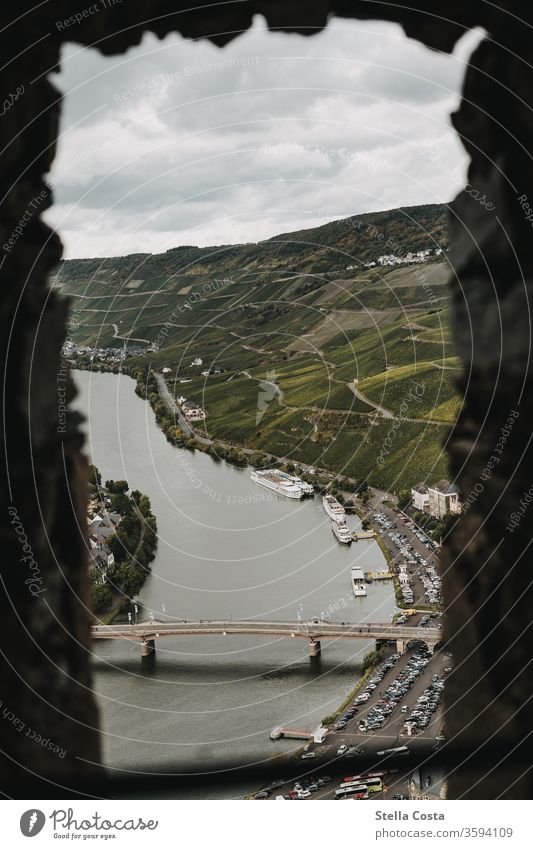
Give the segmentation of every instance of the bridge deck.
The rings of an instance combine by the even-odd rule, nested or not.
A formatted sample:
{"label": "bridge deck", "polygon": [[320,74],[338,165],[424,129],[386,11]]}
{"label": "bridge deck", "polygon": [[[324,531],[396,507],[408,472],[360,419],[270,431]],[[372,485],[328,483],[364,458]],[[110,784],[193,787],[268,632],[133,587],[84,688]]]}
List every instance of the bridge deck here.
{"label": "bridge deck", "polygon": [[437,627],[401,627],[386,623],[371,623],[281,622],[239,620],[199,620],[197,621],[163,622],[144,622],[136,624],[96,625],[92,627],[92,635],[94,639],[151,639],[167,637],[207,635],[271,635],[307,639],[345,638],[350,639],[391,639],[407,641],[417,639],[434,642],[441,639],[441,629]]}

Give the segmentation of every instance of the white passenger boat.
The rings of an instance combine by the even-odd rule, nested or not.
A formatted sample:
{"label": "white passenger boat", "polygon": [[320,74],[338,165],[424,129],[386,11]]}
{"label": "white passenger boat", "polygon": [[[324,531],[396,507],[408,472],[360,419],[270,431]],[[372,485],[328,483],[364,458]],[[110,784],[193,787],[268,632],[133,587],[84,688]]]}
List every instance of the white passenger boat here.
{"label": "white passenger boat", "polygon": [[304,495],[314,496],[314,487],[310,484],[304,481],[298,476],[292,475],[282,471],[276,470],[275,473],[284,480],[290,483],[300,487]]}
{"label": "white passenger boat", "polygon": [[350,532],[346,524],[333,521],[331,524],[331,528],[334,534],[337,538],[340,543],[349,545],[352,541],[352,537]]}
{"label": "white passenger boat", "polygon": [[325,494],[322,500],[324,510],[330,518],[339,523],[343,523],[345,520],[345,510],[338,500],[331,495]]}
{"label": "white passenger boat", "polygon": [[280,473],[273,469],[267,470],[254,470],[251,474],[251,480],[260,484],[268,488],[285,497],[298,500],[304,498],[304,492],[300,486],[289,481]]}

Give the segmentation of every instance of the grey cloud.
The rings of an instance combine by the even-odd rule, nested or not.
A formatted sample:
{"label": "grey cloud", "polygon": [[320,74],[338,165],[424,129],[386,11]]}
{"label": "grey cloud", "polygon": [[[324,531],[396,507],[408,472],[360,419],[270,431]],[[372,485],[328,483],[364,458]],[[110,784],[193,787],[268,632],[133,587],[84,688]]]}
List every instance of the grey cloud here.
{"label": "grey cloud", "polygon": [[[347,25],[337,20],[331,29],[313,39],[265,33],[260,25],[222,51],[204,42],[190,43],[169,37],[162,42],[149,38],[125,56],[104,59],[92,51],[68,47],[57,84],[65,93],[61,145],[52,176],[57,204],[46,216],[60,227],[69,255],[91,255],[165,249],[183,241],[205,244],[257,240],[279,232],[315,225],[328,219],[395,205],[448,199],[455,191],[464,161],[446,118],[456,99],[463,59],[432,54],[403,37],[398,27],[372,24]],[[435,142],[441,151],[438,168],[425,148]]]}

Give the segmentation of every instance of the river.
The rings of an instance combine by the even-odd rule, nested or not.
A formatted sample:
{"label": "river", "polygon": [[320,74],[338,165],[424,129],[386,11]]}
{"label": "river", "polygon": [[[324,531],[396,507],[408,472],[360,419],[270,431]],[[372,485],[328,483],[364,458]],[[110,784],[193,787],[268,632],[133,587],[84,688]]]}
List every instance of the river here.
{"label": "river", "polygon": [[[369,585],[367,598],[354,598],[350,586],[350,567],[356,563],[366,569],[385,567],[383,555],[377,543],[368,540],[341,547],[333,535],[319,499],[290,502],[250,481],[249,469],[237,469],[201,453],[172,448],[156,425],[151,406],[134,394],[134,381],[126,376],[75,371],[75,380],[80,392],[74,406],[86,415],[87,450],[105,479],[126,479],[131,487],[149,495],[158,524],[159,540],[152,573],[141,590],[139,618],[152,610],[156,619],[233,618],[305,619],[325,613],[337,621],[389,621],[396,609],[391,582]],[[134,770],[194,761],[202,764],[232,758],[256,763],[295,746],[287,741],[271,742],[268,735],[275,725],[285,724],[312,729],[338,705],[358,680],[362,656],[374,647],[372,642],[342,640],[323,642],[321,658],[311,664],[304,639],[208,636],[160,639],[153,664],[141,663],[139,646],[125,641],[99,642],[94,645],[95,688],[101,710],[105,763],[111,768]],[[348,517],[350,526],[359,527],[358,518]]]}

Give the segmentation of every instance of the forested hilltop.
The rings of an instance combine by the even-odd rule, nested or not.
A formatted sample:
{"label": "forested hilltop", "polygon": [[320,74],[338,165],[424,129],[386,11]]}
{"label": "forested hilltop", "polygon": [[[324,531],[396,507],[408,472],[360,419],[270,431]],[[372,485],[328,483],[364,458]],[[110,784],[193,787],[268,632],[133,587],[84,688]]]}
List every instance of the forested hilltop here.
{"label": "forested hilltop", "polygon": [[159,254],[137,253],[122,257],[83,259],[62,261],[58,270],[58,280],[64,283],[86,281],[94,275],[114,274],[114,284],[128,281],[132,275],[153,279],[175,274],[186,276],[243,274],[246,270],[253,273],[275,269],[321,274],[342,272],[348,264],[355,263],[358,267],[366,262],[375,261],[384,253],[392,252],[391,247],[397,252],[419,251],[429,247],[447,247],[447,206],[432,204],[364,214],[330,222],[318,227],[280,234],[262,242],[208,247],[180,246]]}

